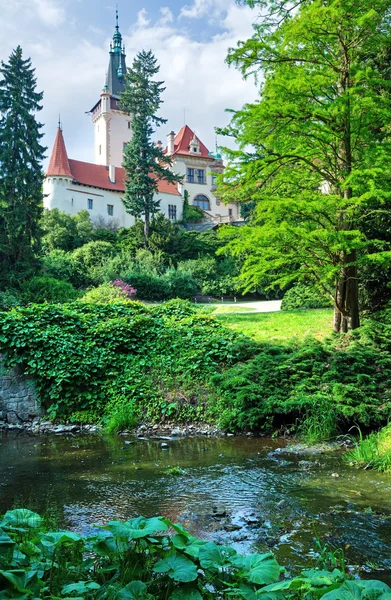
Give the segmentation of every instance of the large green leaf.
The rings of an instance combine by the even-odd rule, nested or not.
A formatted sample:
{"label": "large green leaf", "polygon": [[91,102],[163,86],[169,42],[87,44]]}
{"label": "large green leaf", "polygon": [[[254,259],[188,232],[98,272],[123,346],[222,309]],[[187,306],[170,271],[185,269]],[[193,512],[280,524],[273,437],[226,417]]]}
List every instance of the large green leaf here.
{"label": "large green leaf", "polygon": [[116,600],[143,600],[148,597],[148,593],[146,584],[141,581],[132,581],[119,591],[116,596]]}
{"label": "large green leaf", "polygon": [[248,584],[241,584],[237,590],[240,595],[246,600],[284,600],[284,595],[282,591],[268,592],[263,593],[265,588],[259,589],[254,589],[254,587]]}
{"label": "large green leaf", "polygon": [[107,527],[107,529],[111,531],[116,538],[128,541],[150,536],[158,531],[163,531],[168,529],[168,526],[161,517],[156,517],[148,519],[139,516],[138,518],[128,521],[122,523],[118,521],[111,521]]}
{"label": "large green leaf", "polygon": [[345,581],[339,588],[326,593],[322,597],[323,600],[361,600],[363,588],[359,586],[356,582],[350,581]]}
{"label": "large green leaf", "polygon": [[201,547],[208,543],[193,536],[186,536],[179,534],[172,537],[172,542],[175,548],[182,550],[187,554],[195,558],[199,558],[199,552]]}
{"label": "large green leaf", "polygon": [[10,536],[0,531],[0,555],[6,554],[7,552],[15,546],[15,543]]}
{"label": "large green leaf", "polygon": [[83,538],[77,534],[73,532],[63,531],[53,532],[46,533],[41,535],[41,542],[43,546],[50,547],[57,547],[65,543],[73,543],[81,541]]}
{"label": "large green leaf", "polygon": [[74,594],[72,593],[84,594],[92,590],[97,590],[101,587],[98,583],[91,581],[82,581],[66,585],[62,589],[62,594]]}
{"label": "large green leaf", "polygon": [[184,586],[176,588],[173,592],[171,596],[172,600],[202,600],[202,597],[198,590],[193,587]]}
{"label": "large green leaf", "polygon": [[342,572],[336,568],[332,572],[324,570],[310,569],[312,570],[303,571],[302,576],[309,580],[309,582],[312,586],[317,587],[329,586],[339,582],[343,582],[345,578]]}
{"label": "large green leaf", "polygon": [[13,589],[20,593],[34,595],[34,591],[38,592],[39,586],[38,579],[36,571],[27,571],[20,569],[14,570],[0,570],[0,589],[9,588]]}
{"label": "large green leaf", "polygon": [[263,585],[267,585],[276,582],[279,577],[281,569],[273,555],[268,553],[266,554],[258,555],[258,554],[247,556],[241,556],[233,559],[232,562],[237,566],[243,568],[250,582]]}
{"label": "large green leaf", "polygon": [[191,560],[186,557],[175,554],[165,559],[161,560],[155,564],[153,571],[156,573],[167,573],[169,577],[178,582],[190,582],[195,580],[198,575],[196,565]]}
{"label": "large green leaf", "polygon": [[237,553],[233,548],[226,546],[220,546],[213,542],[210,542],[200,547],[199,552],[199,557],[201,566],[206,569],[210,569],[210,568],[219,570],[223,568],[232,567],[232,559]]}
{"label": "large green leaf", "polygon": [[17,528],[37,528],[41,526],[42,520],[38,514],[27,509],[14,509],[5,513],[1,526],[3,525]]}

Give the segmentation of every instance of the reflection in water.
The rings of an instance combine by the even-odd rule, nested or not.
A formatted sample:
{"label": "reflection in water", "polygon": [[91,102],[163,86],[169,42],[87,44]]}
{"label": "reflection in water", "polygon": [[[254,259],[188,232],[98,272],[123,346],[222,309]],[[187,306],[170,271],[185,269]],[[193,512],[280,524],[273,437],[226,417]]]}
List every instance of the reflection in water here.
{"label": "reflection in water", "polygon": [[[366,471],[359,471],[343,466],[339,455],[316,457],[273,452],[284,442],[259,438],[187,438],[170,441],[168,449],[163,449],[159,440],[137,440],[118,437],[71,437],[49,436],[34,437],[4,433],[0,439],[0,512],[19,503],[43,512],[48,504],[58,507],[65,526],[88,531],[92,524],[101,524],[112,518],[124,519],[141,514],[148,516],[162,514],[175,521],[179,520],[197,536],[233,543],[240,551],[272,549],[282,563],[298,562],[297,555],[305,562],[314,545],[315,531],[321,538],[342,547],[349,546],[347,557],[355,563],[370,562],[390,567],[391,533],[391,477]],[[223,524],[214,514],[217,505],[230,516]],[[183,476],[165,474],[166,469],[179,465],[185,472]],[[337,471],[339,478],[330,476]]]}

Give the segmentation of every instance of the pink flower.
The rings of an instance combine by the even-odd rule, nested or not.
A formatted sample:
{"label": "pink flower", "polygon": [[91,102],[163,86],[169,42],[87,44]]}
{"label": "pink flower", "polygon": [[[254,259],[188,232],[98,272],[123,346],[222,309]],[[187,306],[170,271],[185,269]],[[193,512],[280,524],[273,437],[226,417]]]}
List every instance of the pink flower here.
{"label": "pink flower", "polygon": [[127,283],[120,279],[113,280],[115,281],[110,282],[111,285],[120,289],[126,297],[130,298],[130,299],[135,296],[137,292],[135,288],[133,288],[131,284],[127,284]]}

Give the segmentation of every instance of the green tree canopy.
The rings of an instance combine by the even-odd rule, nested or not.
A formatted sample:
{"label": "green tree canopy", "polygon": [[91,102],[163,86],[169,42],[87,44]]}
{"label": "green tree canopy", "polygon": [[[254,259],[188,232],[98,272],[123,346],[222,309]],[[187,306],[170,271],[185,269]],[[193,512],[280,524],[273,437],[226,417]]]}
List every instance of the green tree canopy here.
{"label": "green tree canopy", "polygon": [[156,59],[151,51],[141,51],[134,60],[132,67],[127,70],[125,90],[121,95],[120,105],[122,110],[131,116],[132,138],[125,148],[123,165],[126,172],[126,188],[123,202],[128,213],[138,219],[143,218],[145,223],[144,230],[146,240],[149,236],[151,216],[159,210],[159,201],[153,197],[158,190],[158,180],[165,180],[171,183],[181,182],[181,178],[170,170],[171,162],[171,157],[163,153],[163,149],[155,144],[151,138],[157,126],[166,123],[166,119],[156,116],[162,102],[160,96],[164,90],[163,83],[154,79],[159,70]]}
{"label": "green tree canopy", "polygon": [[42,109],[41,102],[44,94],[36,92],[35,70],[31,67],[31,59],[23,59],[21,46],[11,53],[8,64],[2,62],[0,68],[0,285],[16,284],[33,272],[37,264],[37,256],[40,246],[40,229],[39,222],[43,207],[42,184],[43,180],[42,163],[46,149],[40,144],[42,124],[37,122],[35,114]]}
{"label": "green tree canopy", "polygon": [[244,288],[251,289],[267,274],[273,284],[281,287],[298,278],[312,279],[332,297],[335,308],[335,331],[359,327],[358,284],[363,265],[390,260],[389,246],[382,240],[367,240],[363,226],[373,212],[384,212],[391,192],[390,171],[391,148],[390,141],[391,108],[389,79],[384,78],[384,57],[389,55],[391,44],[390,16],[391,9],[389,0],[300,0],[292,3],[285,0],[247,0],[241,3],[260,8],[261,15],[254,28],[254,36],[229,52],[228,62],[238,67],[245,77],[255,74],[261,80],[259,101],[246,105],[234,115],[227,133],[236,136],[240,150],[229,152],[230,160],[220,191],[227,198],[257,202],[251,224],[234,233],[227,231],[229,251],[246,255],[241,277]]}

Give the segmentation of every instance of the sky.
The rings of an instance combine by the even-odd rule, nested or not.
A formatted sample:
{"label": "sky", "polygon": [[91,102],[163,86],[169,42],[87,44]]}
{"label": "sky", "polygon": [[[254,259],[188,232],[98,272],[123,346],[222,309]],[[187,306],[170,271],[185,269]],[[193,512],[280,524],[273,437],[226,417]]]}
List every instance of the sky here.
{"label": "sky", "polygon": [[[253,80],[244,81],[238,71],[225,63],[228,48],[251,36],[253,23],[258,15],[247,7],[239,6],[232,0],[118,0],[120,30],[126,46],[127,64],[131,63],[137,52],[151,49],[157,57],[160,68],[159,78],[165,82],[166,89],[162,97],[164,102],[159,115],[169,120],[160,128],[155,137],[165,142],[167,133],[173,129],[176,133],[186,121],[210,150],[214,150],[216,141],[214,127],[227,125],[230,117],[226,109],[238,109],[245,103],[256,99],[257,91]],[[114,32],[116,3],[108,0],[0,0],[0,59],[6,62],[12,50],[20,44],[25,57],[30,56],[36,69],[37,91],[44,91],[43,109],[39,114],[39,119],[44,125],[44,142],[49,157],[53,143],[60,113],[69,158],[93,162],[93,128],[90,115],[86,114],[98,100],[105,81],[110,41]],[[217,142],[229,146],[225,137]]]}

